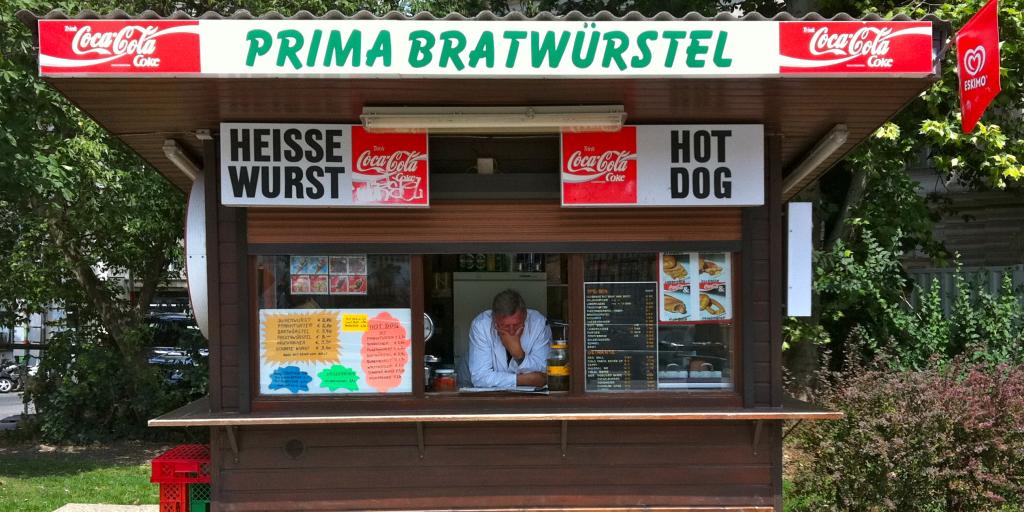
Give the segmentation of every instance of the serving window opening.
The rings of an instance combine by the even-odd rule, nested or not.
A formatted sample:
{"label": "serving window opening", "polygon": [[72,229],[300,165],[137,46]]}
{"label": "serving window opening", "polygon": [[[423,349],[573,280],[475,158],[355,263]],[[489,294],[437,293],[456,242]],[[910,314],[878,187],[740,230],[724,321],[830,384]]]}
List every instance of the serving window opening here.
{"label": "serving window opening", "polygon": [[[483,393],[596,394],[735,389],[738,304],[734,283],[737,255],[724,251],[666,251],[662,252],[562,254],[505,252],[413,255],[377,254],[265,255],[254,257],[257,309],[254,313],[258,351],[258,396],[425,394],[440,397]],[[413,333],[414,318],[422,318],[422,333]],[[422,273],[411,272],[414,258],[422,262]],[[422,368],[423,381],[413,378],[415,366]],[[422,350],[414,350],[413,343],[423,343]]]}

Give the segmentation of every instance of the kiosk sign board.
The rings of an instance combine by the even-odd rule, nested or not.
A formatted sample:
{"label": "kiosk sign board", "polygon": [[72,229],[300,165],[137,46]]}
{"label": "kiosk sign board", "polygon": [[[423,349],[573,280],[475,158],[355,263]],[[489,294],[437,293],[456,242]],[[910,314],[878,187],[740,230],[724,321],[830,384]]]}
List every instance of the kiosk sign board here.
{"label": "kiosk sign board", "polygon": [[429,205],[427,133],[369,133],[358,125],[245,123],[221,123],[221,202],[226,206],[407,207],[424,207]]}
{"label": "kiosk sign board", "polygon": [[764,162],[763,125],[644,125],[625,127],[618,132],[562,132],[561,174],[562,206],[756,206],[764,203]]}
{"label": "kiosk sign board", "polygon": [[810,22],[747,21],[734,23],[706,21],[538,21],[367,20],[136,20],[39,20],[40,72],[42,76],[128,76],[403,78],[501,78],[774,77],[788,75],[926,76],[935,72],[931,22],[889,21]]}

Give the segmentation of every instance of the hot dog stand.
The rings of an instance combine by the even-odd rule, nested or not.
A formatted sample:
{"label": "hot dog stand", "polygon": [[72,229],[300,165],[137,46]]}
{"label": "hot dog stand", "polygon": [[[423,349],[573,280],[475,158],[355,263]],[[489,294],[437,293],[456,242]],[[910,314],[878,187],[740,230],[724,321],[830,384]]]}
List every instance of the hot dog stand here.
{"label": "hot dog stand", "polygon": [[[150,426],[210,428],[213,510],[781,510],[783,421],[839,417],[783,395],[781,319],[806,293],[806,249],[793,241],[802,221],[787,202],[934,81],[948,28],[938,20],[704,16],[570,15],[447,17],[327,13],[174,16],[82,13],[74,19],[58,12],[19,15],[38,35],[41,75],[189,195],[186,249],[193,308],[210,344],[210,396],[153,420]],[[464,369],[468,321],[498,290],[515,287],[553,326],[548,389],[528,393],[475,389]]]}

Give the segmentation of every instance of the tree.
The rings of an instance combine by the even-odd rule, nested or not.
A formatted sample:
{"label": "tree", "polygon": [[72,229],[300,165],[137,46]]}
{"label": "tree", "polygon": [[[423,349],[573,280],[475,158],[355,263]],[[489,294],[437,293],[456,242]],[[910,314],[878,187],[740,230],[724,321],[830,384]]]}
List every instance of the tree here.
{"label": "tree", "polygon": [[[932,235],[933,220],[946,207],[938,198],[921,196],[906,171],[909,166],[927,162],[949,182],[977,189],[1008,189],[1007,193],[1019,193],[1019,182],[1024,171],[1020,155],[1024,149],[1024,121],[1020,114],[1024,105],[1024,79],[1020,72],[1024,61],[1022,0],[1001,0],[1000,27],[1002,62],[1002,91],[972,134],[961,134],[955,51],[951,46],[941,58],[941,79],[878,131],[871,138],[821,180],[819,188],[807,196],[817,201],[822,224],[816,272],[820,306],[810,322],[790,321],[787,332],[794,349],[788,355],[791,368],[814,368],[815,343],[832,342],[835,354],[844,352],[843,345],[852,332],[867,332],[875,339],[896,343],[908,339],[880,313],[881,303],[901,305],[908,283],[898,263],[901,255],[915,250],[940,263],[948,263],[951,257]],[[916,19],[931,13],[949,22],[955,31],[986,3],[982,0],[944,3],[824,0],[817,7],[824,16],[846,11],[856,16],[879,11],[884,17],[905,14]],[[858,265],[879,265],[879,253],[896,263],[883,265],[891,271],[881,276],[875,268],[846,274],[845,282],[831,278]]]}

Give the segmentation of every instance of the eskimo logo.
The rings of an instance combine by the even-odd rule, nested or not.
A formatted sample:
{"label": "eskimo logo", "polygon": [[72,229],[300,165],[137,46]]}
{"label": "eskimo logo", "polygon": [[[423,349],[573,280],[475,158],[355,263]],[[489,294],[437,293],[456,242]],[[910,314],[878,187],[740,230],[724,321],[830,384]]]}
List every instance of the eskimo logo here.
{"label": "eskimo logo", "polygon": [[968,74],[972,76],[976,76],[981,71],[985,64],[986,56],[986,52],[983,46],[980,45],[964,53],[964,67]]}

